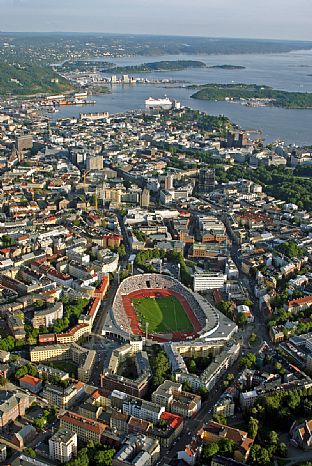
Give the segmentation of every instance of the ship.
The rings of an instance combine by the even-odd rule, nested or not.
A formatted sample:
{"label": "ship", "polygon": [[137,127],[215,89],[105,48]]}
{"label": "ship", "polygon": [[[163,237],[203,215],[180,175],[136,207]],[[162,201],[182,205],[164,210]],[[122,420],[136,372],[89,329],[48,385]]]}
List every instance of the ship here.
{"label": "ship", "polygon": [[173,108],[177,108],[175,105],[176,103],[165,96],[164,98],[154,99],[156,98],[150,97],[145,100],[145,106],[146,108],[151,110],[158,109],[168,110]]}

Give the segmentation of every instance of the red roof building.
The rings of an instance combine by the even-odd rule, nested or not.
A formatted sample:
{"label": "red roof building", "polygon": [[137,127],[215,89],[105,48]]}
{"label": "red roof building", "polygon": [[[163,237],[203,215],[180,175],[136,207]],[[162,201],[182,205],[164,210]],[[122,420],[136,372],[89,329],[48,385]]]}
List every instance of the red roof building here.
{"label": "red roof building", "polygon": [[27,374],[20,378],[19,379],[20,387],[33,393],[39,393],[42,389],[42,380],[36,377]]}
{"label": "red roof building", "polygon": [[306,308],[312,306],[312,296],[306,296],[304,297],[292,300],[288,302],[288,310],[290,310],[296,308],[302,308],[300,309]]}

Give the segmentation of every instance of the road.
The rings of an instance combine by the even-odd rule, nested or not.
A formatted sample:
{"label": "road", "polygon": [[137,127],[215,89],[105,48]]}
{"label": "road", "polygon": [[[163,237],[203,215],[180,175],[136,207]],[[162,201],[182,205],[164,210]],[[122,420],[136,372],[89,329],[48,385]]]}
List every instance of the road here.
{"label": "road", "polygon": [[[159,465],[167,464],[177,457],[177,453],[185,448],[186,445],[190,443],[193,438],[200,427],[210,421],[213,416],[212,411],[214,406],[224,391],[221,379],[218,384],[210,391],[208,400],[203,403],[201,409],[194,418],[184,420],[184,428],[181,434],[171,447],[163,450],[164,455],[159,462]],[[228,373],[238,373],[239,361],[236,361],[227,371],[223,377],[224,379]]]}
{"label": "road", "polygon": [[100,308],[94,322],[92,329],[92,334],[101,336],[104,325],[107,315],[108,312],[112,305],[113,300],[115,296],[118,286],[117,280],[113,280],[115,281],[111,282],[108,290],[105,297],[100,306]]}
{"label": "road", "polygon": [[94,335],[90,337],[89,341],[83,344],[84,347],[95,350],[96,352],[96,360],[93,366],[92,373],[90,378],[88,382],[90,385],[99,386],[100,384],[100,376],[102,373],[104,368],[108,367],[108,365],[111,353],[114,349],[120,346],[120,343],[103,337]]}
{"label": "road", "polygon": [[[98,386],[100,374],[103,368],[107,365],[111,352],[118,344],[102,336],[102,331],[107,314],[112,305],[113,300],[118,286],[117,280],[114,280],[111,284],[106,296],[106,299],[102,302],[101,307],[93,325],[92,334],[88,343],[84,345],[96,350],[97,354],[97,359],[90,382]],[[210,392],[208,400],[204,402],[201,410],[194,418],[185,420],[183,432],[170,448],[163,449],[163,455],[158,464],[163,465],[176,458],[177,452],[183,449],[191,440],[201,426],[211,420],[213,407],[222,394],[224,390],[221,380],[214,389]],[[255,305],[254,313],[255,319],[254,324],[249,325],[245,328],[240,330],[240,334],[243,339],[243,345],[248,351],[257,352],[260,344],[263,340],[267,340],[267,330],[264,318],[258,306]],[[126,248],[127,256],[120,261],[121,267],[127,267],[127,259],[131,251],[122,217],[119,213],[118,217]],[[240,273],[240,281],[248,290],[253,301],[257,303],[253,290],[254,284],[248,276]],[[232,258],[239,269],[239,255],[237,245],[232,245],[230,252]],[[251,348],[249,346],[248,339],[251,332],[256,332],[259,337],[258,344]],[[223,376],[230,372],[237,373],[239,369],[239,360]],[[196,217],[199,213],[191,212],[194,214],[193,227],[193,233],[196,233]]]}
{"label": "road", "polygon": [[[175,442],[171,448],[165,449],[163,458],[159,461],[159,465],[163,465],[171,461],[176,458],[178,452],[184,449],[186,445],[190,442],[200,427],[212,419],[212,411],[215,404],[224,391],[222,383],[218,383],[216,387],[210,392],[208,401],[204,402],[202,408],[194,418],[185,420],[183,432]],[[252,278],[240,273],[239,280],[247,288],[252,300],[255,304],[254,311],[255,322],[240,330],[239,333],[243,341],[243,347],[254,353],[258,351],[260,345],[264,340],[268,341],[268,333],[264,317],[257,304],[258,300],[254,295],[254,282]],[[233,245],[230,251],[231,256],[240,270],[238,247]],[[248,341],[249,337],[252,332],[256,333],[258,337],[258,343],[250,349]],[[234,365],[230,367],[227,373],[231,372],[235,374],[239,371],[239,361],[236,361]],[[195,217],[200,214],[197,212],[191,212]],[[196,233],[196,228],[193,227],[193,232]]]}
{"label": "road", "polygon": [[[100,381],[100,375],[103,371],[103,367],[107,367],[112,350],[121,345],[110,339],[105,338],[102,333],[107,315],[112,306],[113,301],[119,284],[116,278],[110,282],[110,285],[105,297],[102,301],[97,315],[92,328],[92,332],[87,342],[83,346],[97,351],[96,359],[89,382],[90,384],[99,385]],[[125,227],[122,217],[119,213],[118,218],[124,241],[127,253],[126,257],[120,259],[119,264],[120,268],[125,268],[128,264],[128,259],[131,249],[129,244]]]}
{"label": "road", "polygon": [[110,357],[111,351],[120,345],[102,336],[102,332],[106,318],[113,301],[118,286],[116,281],[111,283],[105,298],[102,302],[94,323],[92,329],[92,333],[89,337],[88,342],[83,345],[83,346],[96,351],[96,360],[93,366],[91,375],[88,383],[98,386],[100,383],[100,376],[104,368],[108,366],[108,362]]}

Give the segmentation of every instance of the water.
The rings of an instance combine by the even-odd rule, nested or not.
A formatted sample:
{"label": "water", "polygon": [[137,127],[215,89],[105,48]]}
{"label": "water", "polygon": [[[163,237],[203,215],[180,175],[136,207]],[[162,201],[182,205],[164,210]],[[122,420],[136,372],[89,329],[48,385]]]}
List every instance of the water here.
{"label": "water", "polygon": [[[225,102],[203,101],[191,99],[190,95],[195,91],[182,88],[169,88],[164,85],[137,84],[129,86],[117,85],[111,88],[112,94],[95,96],[96,104],[92,106],[77,106],[62,108],[59,113],[51,116],[52,119],[59,118],[77,116],[82,112],[104,112],[115,113],[144,108],[144,100],[150,96],[162,98],[165,94],[180,101],[184,105],[215,115],[223,114],[229,117],[233,122],[246,129],[261,129],[267,142],[277,139],[281,139],[290,144],[307,145],[312,144],[312,109],[294,110],[269,107],[247,107],[237,104]],[[162,72],[146,73],[138,75],[153,79],[171,79],[187,81],[194,84],[243,82],[269,85],[275,88],[289,91],[312,92],[312,73],[312,51],[298,51],[282,54],[258,55],[230,55],[188,56],[135,57],[110,60],[119,65],[134,65],[146,62],[166,60],[199,60],[204,62],[208,65],[220,65],[225,64],[245,66],[244,70],[200,69],[191,69],[175,72]]]}

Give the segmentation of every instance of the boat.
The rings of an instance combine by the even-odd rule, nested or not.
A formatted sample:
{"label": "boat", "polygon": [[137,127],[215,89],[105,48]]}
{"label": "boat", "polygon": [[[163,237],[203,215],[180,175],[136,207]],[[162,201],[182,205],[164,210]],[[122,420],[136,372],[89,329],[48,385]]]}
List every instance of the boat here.
{"label": "boat", "polygon": [[169,98],[165,96],[164,98],[154,99],[156,98],[150,97],[145,100],[145,107],[149,109],[161,109],[168,110],[172,108],[174,103],[174,102],[169,99]]}
{"label": "boat", "polygon": [[156,98],[150,97],[145,100],[145,107],[148,109],[152,110],[156,109],[169,110],[174,108],[177,109],[181,108],[181,103],[175,100],[170,100],[166,95],[164,98],[154,99]]}

